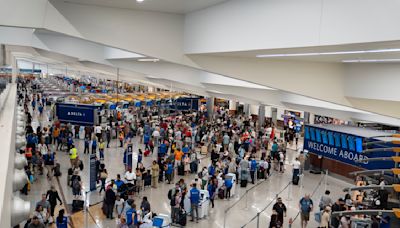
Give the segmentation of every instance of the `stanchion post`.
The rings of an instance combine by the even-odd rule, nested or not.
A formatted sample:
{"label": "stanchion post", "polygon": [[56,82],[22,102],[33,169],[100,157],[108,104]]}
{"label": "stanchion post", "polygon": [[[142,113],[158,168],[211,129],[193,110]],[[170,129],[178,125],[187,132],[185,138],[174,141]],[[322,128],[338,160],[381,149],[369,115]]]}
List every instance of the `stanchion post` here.
{"label": "stanchion post", "polygon": [[245,195],[246,195],[245,204],[245,210],[248,210],[248,190],[246,190]]}
{"label": "stanchion post", "polygon": [[289,183],[288,195],[286,200],[289,201],[293,200],[292,199],[291,197],[292,191],[292,183]]}
{"label": "stanchion post", "polygon": [[257,228],[259,228],[259,221],[260,217],[260,213],[261,212],[257,213]]}
{"label": "stanchion post", "polygon": [[88,207],[88,203],[87,201],[88,197],[88,193],[89,192],[85,191],[85,199],[84,203],[85,213],[85,228],[88,228],[89,224],[88,219],[88,212],[89,214]]}
{"label": "stanchion post", "polygon": [[328,168],[325,173],[325,177],[324,184],[325,192],[327,189],[327,185],[328,173],[328,171],[329,173]]}
{"label": "stanchion post", "polygon": [[225,209],[224,214],[223,228],[227,227],[226,226],[226,218],[228,210],[229,209]]}

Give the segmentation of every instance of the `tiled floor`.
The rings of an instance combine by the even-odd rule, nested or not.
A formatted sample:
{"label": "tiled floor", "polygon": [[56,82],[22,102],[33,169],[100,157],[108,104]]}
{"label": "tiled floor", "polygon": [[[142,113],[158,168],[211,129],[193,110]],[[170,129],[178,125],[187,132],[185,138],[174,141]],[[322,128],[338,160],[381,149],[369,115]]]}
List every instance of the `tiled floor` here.
{"label": "tiled floor", "polygon": [[[287,227],[289,218],[294,218],[298,212],[298,200],[306,193],[311,193],[315,192],[312,198],[317,207],[320,197],[327,187],[332,193],[332,198],[335,199],[344,195],[342,189],[350,185],[340,180],[330,177],[321,181],[324,175],[317,175],[306,173],[299,186],[292,186],[286,187],[290,181],[291,177],[291,167],[289,163],[292,161],[297,151],[289,149],[286,164],[287,169],[284,174],[275,173],[267,180],[254,187],[249,183],[246,189],[237,186],[235,196],[230,200],[216,200],[214,209],[210,208],[208,217],[202,220],[198,223],[188,223],[187,227],[224,227],[224,217],[225,219],[225,227],[241,227],[248,222],[261,211],[259,221],[260,227],[267,227],[268,225],[273,203],[272,201],[279,191],[282,198],[288,209],[287,217],[285,221],[284,227]],[[142,196],[147,196],[151,204],[152,210],[157,213],[169,214],[170,210],[169,201],[167,197],[167,191],[174,186],[162,183],[157,189],[147,188],[140,196],[135,199],[139,205]],[[115,178],[117,174],[124,174],[123,157],[123,152],[121,148],[117,147],[117,143],[114,139],[111,144],[111,148],[106,149],[104,162],[109,173],[109,178]],[[64,194],[67,203],[71,203],[73,198],[71,188],[67,186],[67,170],[70,166],[68,154],[65,152],[57,152],[57,158],[61,166],[62,175],[59,180],[60,185],[53,178],[53,183],[60,192],[60,187]],[[92,216],[88,216],[89,220],[88,227],[93,228],[105,227],[106,228],[116,227],[116,220],[106,220],[101,213],[100,206],[93,206],[90,210]],[[40,194],[45,192],[50,188],[50,183],[46,180],[45,176],[39,176],[32,188],[28,196],[21,197],[31,201],[33,206],[40,198]],[[83,155],[83,140],[77,140],[76,144],[81,157],[85,163],[85,168],[81,174],[84,185],[87,189],[88,183],[88,155]],[[78,213],[73,216],[75,227],[85,227],[85,218],[84,213]],[[96,192],[88,193],[89,204],[94,204],[101,201],[103,196]],[[147,168],[156,157],[146,157],[144,161]],[[143,148],[143,145],[138,145],[138,139],[134,139],[134,153],[139,148]],[[189,182],[195,177],[192,175],[184,176],[185,182]],[[245,227],[257,227],[257,219],[250,223]],[[209,164],[209,159],[207,158],[202,160],[201,167]],[[312,215],[309,227],[317,227]],[[298,218],[292,227],[300,227],[300,218]],[[225,210],[229,207],[231,207],[229,211],[225,214]],[[45,116],[42,123],[46,123]],[[317,185],[320,181],[322,185]],[[39,124],[36,121],[34,125]],[[55,210],[57,215],[58,209]]]}

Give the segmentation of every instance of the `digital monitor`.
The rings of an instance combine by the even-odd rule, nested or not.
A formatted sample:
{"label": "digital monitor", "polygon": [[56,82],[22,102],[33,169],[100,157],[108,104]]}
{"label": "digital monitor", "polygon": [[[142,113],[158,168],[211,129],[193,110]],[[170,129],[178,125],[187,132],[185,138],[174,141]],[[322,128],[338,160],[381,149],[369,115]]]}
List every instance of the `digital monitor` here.
{"label": "digital monitor", "polygon": [[310,136],[309,127],[305,127],[305,134],[304,135],[305,139],[310,139]]}
{"label": "digital monitor", "polygon": [[340,141],[341,137],[339,133],[334,133],[335,145],[337,147],[341,147],[341,139]]}
{"label": "digital monitor", "polygon": [[314,128],[310,128],[310,135],[311,141],[315,141],[315,129]]}
{"label": "digital monitor", "polygon": [[328,134],[329,145],[334,146],[335,145],[334,140],[333,132],[328,131],[330,132],[326,133]]}
{"label": "digital monitor", "polygon": [[350,151],[355,151],[355,145],[354,136],[349,136],[347,137],[348,141],[348,147]]}
{"label": "digital monitor", "polygon": [[358,137],[357,136],[355,140],[356,146],[356,152],[357,152],[361,153],[363,150],[363,142],[362,138]]}
{"label": "digital monitor", "polygon": [[328,144],[328,139],[327,132],[325,131],[321,131],[322,141],[323,144]]}
{"label": "digital monitor", "polygon": [[316,141],[320,143],[321,141],[321,130],[319,129],[315,129],[315,135]]}
{"label": "digital monitor", "polygon": [[348,148],[347,145],[347,135],[345,134],[341,134],[341,139],[342,145],[341,145],[343,149],[347,149]]}

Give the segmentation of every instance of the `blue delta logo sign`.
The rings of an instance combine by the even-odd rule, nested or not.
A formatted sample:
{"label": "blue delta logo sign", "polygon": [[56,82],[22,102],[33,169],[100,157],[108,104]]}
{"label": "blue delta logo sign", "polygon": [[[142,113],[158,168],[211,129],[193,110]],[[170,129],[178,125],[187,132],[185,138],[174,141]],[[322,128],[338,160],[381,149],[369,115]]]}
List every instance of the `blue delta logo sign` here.
{"label": "blue delta logo sign", "polygon": [[70,116],[85,117],[86,116],[85,113],[77,112],[67,112],[67,115]]}
{"label": "blue delta logo sign", "polygon": [[[321,155],[332,158],[336,160],[340,160],[345,162],[348,163],[355,163],[359,160],[368,159],[368,157],[357,152],[354,152],[348,151],[320,143],[319,143],[308,141],[307,144],[306,148],[313,152],[315,152]],[[357,164],[363,164],[367,165],[369,161],[365,161]]]}

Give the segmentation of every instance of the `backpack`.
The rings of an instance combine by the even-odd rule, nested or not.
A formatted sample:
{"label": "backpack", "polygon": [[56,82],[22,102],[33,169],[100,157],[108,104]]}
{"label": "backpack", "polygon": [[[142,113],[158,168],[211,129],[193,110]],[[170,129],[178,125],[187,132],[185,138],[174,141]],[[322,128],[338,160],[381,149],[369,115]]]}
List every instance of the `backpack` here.
{"label": "backpack", "polygon": [[203,177],[202,171],[198,173],[198,176],[201,180]]}
{"label": "backpack", "polygon": [[176,203],[175,198],[171,198],[170,201],[170,206],[176,206]]}
{"label": "backpack", "polygon": [[172,195],[172,190],[171,188],[168,192],[168,199],[170,199],[171,201]]}
{"label": "backpack", "polygon": [[72,185],[73,189],[78,190],[80,190],[81,186],[78,179],[76,177],[73,181]]}

